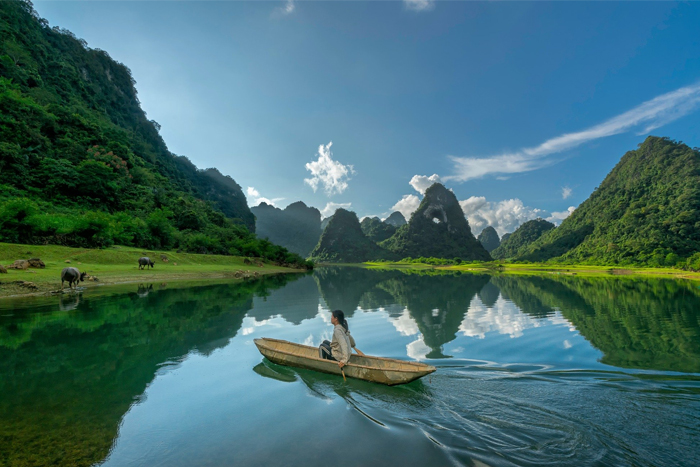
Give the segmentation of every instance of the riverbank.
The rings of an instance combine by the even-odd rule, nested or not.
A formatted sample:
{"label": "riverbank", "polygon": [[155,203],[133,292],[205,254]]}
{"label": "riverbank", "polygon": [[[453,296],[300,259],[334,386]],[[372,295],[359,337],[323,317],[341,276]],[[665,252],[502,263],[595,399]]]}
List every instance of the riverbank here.
{"label": "riverbank", "polygon": [[660,277],[700,281],[700,272],[685,271],[672,268],[650,268],[619,266],[573,265],[556,265],[536,263],[525,264],[492,262],[486,263],[463,263],[459,265],[433,265],[421,263],[412,263],[369,262],[361,263],[363,267],[382,269],[411,269],[422,270],[480,272],[492,274],[541,275],[551,274],[562,275],[595,276],[629,276]]}
{"label": "riverbank", "polygon": [[[76,267],[82,272],[86,272],[97,280],[87,280],[80,283],[80,287],[93,287],[106,285],[130,283],[183,281],[188,280],[240,279],[268,274],[289,273],[298,273],[302,270],[279,266],[256,258],[183,253],[172,251],[160,251],[118,246],[102,249],[86,249],[48,245],[44,246],[0,243],[0,264],[6,267],[21,259],[39,258],[45,264],[45,268],[7,269],[7,274],[0,274],[0,298],[27,295],[39,295],[61,291],[60,273],[64,267]],[[148,255],[155,263],[154,268],[141,270],[138,267],[138,258]]]}

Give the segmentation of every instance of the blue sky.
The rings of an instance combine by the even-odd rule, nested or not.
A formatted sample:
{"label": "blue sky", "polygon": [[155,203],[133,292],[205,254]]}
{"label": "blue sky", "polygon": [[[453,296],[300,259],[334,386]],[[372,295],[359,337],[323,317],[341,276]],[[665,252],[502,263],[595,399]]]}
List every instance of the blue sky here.
{"label": "blue sky", "polygon": [[435,2],[419,1],[348,2],[295,1],[291,2],[35,2],[35,9],[53,25],[69,29],[93,47],[103,49],[132,70],[144,111],[163,126],[161,132],[171,151],[187,156],[200,168],[215,167],[234,178],[248,193],[251,206],[263,197],[282,207],[299,199],[330,214],[334,205],[347,205],[359,215],[387,215],[395,207],[411,212],[433,173],[455,192],[476,233],[490,223],[502,234],[527,219],[539,216],[556,220],[586,199],[626,151],[634,149],[649,134],[669,137],[700,147],[700,3],[642,2]]}

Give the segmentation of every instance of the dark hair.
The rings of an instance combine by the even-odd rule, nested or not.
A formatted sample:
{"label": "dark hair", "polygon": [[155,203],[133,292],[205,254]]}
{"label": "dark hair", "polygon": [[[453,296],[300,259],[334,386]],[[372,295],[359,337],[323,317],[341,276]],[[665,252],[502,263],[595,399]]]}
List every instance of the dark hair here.
{"label": "dark hair", "polygon": [[347,332],[348,330],[348,324],[344,317],[344,315],[343,311],[339,310],[335,310],[331,313],[345,329]]}

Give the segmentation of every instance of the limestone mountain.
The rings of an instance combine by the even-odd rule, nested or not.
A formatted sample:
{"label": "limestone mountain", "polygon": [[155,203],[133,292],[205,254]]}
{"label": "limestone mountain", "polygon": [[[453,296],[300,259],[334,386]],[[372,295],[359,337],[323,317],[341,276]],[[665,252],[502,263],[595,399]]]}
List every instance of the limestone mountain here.
{"label": "limestone mountain", "polygon": [[321,223],[321,230],[324,231],[330,221],[331,217],[326,217],[328,218],[324,218]]}
{"label": "limestone mountain", "polygon": [[396,255],[384,250],[366,236],[363,232],[358,218],[356,214],[341,208],[337,210],[330,219],[310,257],[313,261],[322,262],[336,262],[341,263],[345,262],[356,263],[379,259],[397,259]]}
{"label": "limestone mountain", "polygon": [[499,238],[498,234],[495,229],[491,226],[487,226],[479,235],[477,239],[488,252],[490,253],[494,250],[499,246],[501,242]]}
{"label": "limestone mountain", "polygon": [[321,215],[317,208],[307,206],[304,202],[299,201],[291,204],[283,210],[270,205],[264,202],[250,209],[256,217],[256,231],[258,236],[268,240],[304,257],[308,256],[318,242],[321,234]]}
{"label": "limestone mountain", "polygon": [[519,226],[507,239],[501,242],[500,246],[491,252],[494,259],[510,259],[516,257],[519,252],[534,242],[546,232],[555,228],[554,224],[543,219],[539,218],[537,219],[528,221]]}
{"label": "limestone mountain", "polygon": [[553,260],[567,262],[581,262],[603,264],[633,264],[657,266],[662,265],[674,266],[700,252],[700,150],[666,138],[649,136],[636,150],[627,152],[591,196],[578,207],[559,227],[544,235],[518,255],[518,259],[533,261]]}
{"label": "limestone mountain", "polygon": [[392,237],[379,244],[381,246],[395,253],[400,257],[423,257],[460,258],[464,260],[476,260],[487,261],[491,260],[490,255],[472,234],[468,223],[454,193],[447,189],[442,184],[436,183],[426,190],[425,195],[419,207],[413,214],[408,224],[399,228]]}
{"label": "limestone mountain", "polygon": [[378,217],[373,217],[371,218],[367,217],[361,221],[361,226],[362,230],[368,238],[375,242],[380,242],[389,238],[396,232],[396,227],[381,221]]}
{"label": "limestone mountain", "polygon": [[407,222],[404,216],[400,212],[396,211],[391,214],[388,218],[384,220],[385,223],[393,226],[397,228],[407,224]]}

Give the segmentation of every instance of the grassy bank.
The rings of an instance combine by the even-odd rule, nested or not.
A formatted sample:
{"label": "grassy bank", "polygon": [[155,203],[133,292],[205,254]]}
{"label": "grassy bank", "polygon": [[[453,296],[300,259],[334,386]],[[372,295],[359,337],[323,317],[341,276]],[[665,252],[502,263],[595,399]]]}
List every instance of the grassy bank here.
{"label": "grassy bank", "polygon": [[523,264],[519,263],[502,263],[498,262],[478,263],[464,263],[457,265],[434,265],[419,263],[405,263],[370,262],[364,263],[365,267],[384,269],[429,269],[449,271],[462,271],[485,272],[496,274],[511,274],[531,275],[554,274],[589,276],[605,275],[606,276],[615,275],[676,278],[696,280],[700,281],[700,272],[693,272],[670,268],[660,268],[617,266],[575,265],[556,265],[536,263]]}
{"label": "grassy bank", "polygon": [[[64,267],[71,266],[87,272],[99,280],[81,282],[80,287],[92,287],[102,285],[133,282],[158,282],[188,280],[234,279],[247,271],[250,275],[295,272],[299,270],[279,266],[265,262],[246,264],[246,259],[242,257],[180,253],[173,251],[158,251],[116,246],[104,249],[82,249],[50,245],[44,246],[0,243],[0,263],[6,267],[19,259],[40,258],[47,266],[43,269],[30,268],[26,270],[7,269],[8,274],[0,274],[0,297],[53,292],[61,289],[60,274]],[[137,261],[140,256],[147,256],[156,262],[153,269],[139,270]],[[30,282],[37,288],[24,286],[21,282]],[[162,256],[167,256],[167,262],[162,260]]]}

